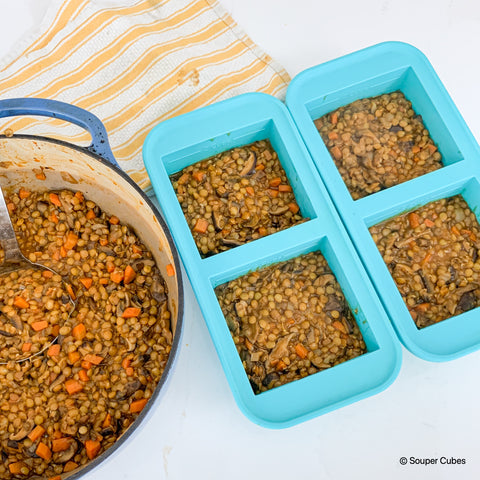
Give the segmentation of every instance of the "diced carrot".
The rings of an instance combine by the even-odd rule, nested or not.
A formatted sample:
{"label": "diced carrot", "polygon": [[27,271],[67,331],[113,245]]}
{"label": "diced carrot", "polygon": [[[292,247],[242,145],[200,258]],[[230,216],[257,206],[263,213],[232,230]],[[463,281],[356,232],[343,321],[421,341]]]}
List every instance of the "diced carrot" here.
{"label": "diced carrot", "polygon": [[66,258],[68,253],[67,254],[67,249],[62,245],[60,248],[60,255],[62,258]]}
{"label": "diced carrot", "polygon": [[7,204],[7,208],[9,212],[9,213],[13,213],[14,212],[16,208],[14,203],[10,202]]}
{"label": "diced carrot", "polygon": [[128,307],[123,311],[122,316],[122,318],[130,318],[137,317],[140,315],[141,311],[141,309],[137,307]]}
{"label": "diced carrot", "polygon": [[60,325],[56,324],[57,325],[53,325],[51,331],[52,335],[56,337],[59,333]]}
{"label": "diced carrot", "polygon": [[108,284],[108,279],[106,278],[100,278],[99,280],[99,284],[104,285]]}
{"label": "diced carrot", "polygon": [[132,252],[136,254],[139,254],[143,252],[141,248],[138,245],[134,244],[133,244],[131,248],[132,248]]}
{"label": "diced carrot", "polygon": [[43,330],[48,327],[48,322],[44,320],[42,321],[37,321],[32,323],[31,326],[33,329],[34,330],[38,332],[39,331]]}
{"label": "diced carrot", "polygon": [[331,122],[333,125],[337,124],[338,120],[338,114],[337,112],[333,112],[331,115]]}
{"label": "diced carrot", "polygon": [[55,250],[52,255],[52,259],[55,261],[59,261],[60,259],[60,255],[59,250]]}
{"label": "diced carrot", "polygon": [[259,227],[258,231],[259,235],[263,236],[267,235],[268,232],[266,228],[264,227]]}
{"label": "diced carrot", "polygon": [[332,323],[332,325],[333,327],[345,334],[347,334],[346,328],[345,327],[342,322],[341,322],[337,320]]}
{"label": "diced carrot", "polygon": [[112,418],[111,414],[107,412],[107,413],[104,420],[102,424],[102,428],[107,428],[112,425]]}
{"label": "diced carrot", "polygon": [[275,367],[276,371],[280,371],[284,370],[287,366],[283,360],[279,360]]}
{"label": "diced carrot", "polygon": [[308,351],[303,344],[299,343],[295,346],[295,350],[298,356],[303,359],[307,357],[308,353]]}
{"label": "diced carrot", "polygon": [[84,199],[84,196],[82,192],[78,191],[77,191],[74,196],[81,201],[85,200]]}
{"label": "diced carrot", "polygon": [[34,442],[40,438],[41,437],[42,437],[46,430],[45,429],[45,428],[40,425],[38,425],[28,434],[28,438],[33,442]]}
{"label": "diced carrot", "polygon": [[428,218],[424,220],[424,224],[428,227],[430,228],[436,225],[435,224],[435,223],[429,219]]}
{"label": "diced carrot", "polygon": [[267,190],[269,194],[272,198],[276,198],[278,196],[279,192],[278,190],[270,189]]}
{"label": "diced carrot", "polygon": [[[65,464],[63,472],[65,473],[70,472],[74,470],[78,467],[78,464],[72,461],[69,461]],[[61,477],[59,477],[59,480],[61,480]]]}
{"label": "diced carrot", "polygon": [[110,275],[110,277],[111,281],[118,284],[121,283],[124,278],[124,272],[120,271],[116,270],[118,271],[113,271]]}
{"label": "diced carrot", "polygon": [[455,235],[459,236],[460,234],[460,232],[456,226],[452,226],[451,228],[451,232]]}
{"label": "diced carrot", "polygon": [[62,438],[53,439],[52,442],[52,452],[56,453],[59,452],[67,450],[70,446],[73,440],[69,437],[60,437]]}
{"label": "diced carrot", "polygon": [[91,209],[89,210],[88,211],[86,215],[87,220],[91,220],[95,218],[96,218],[96,216],[95,212]]}
{"label": "diced carrot", "polygon": [[134,374],[134,369],[132,367],[128,367],[125,371],[127,376],[133,376]]}
{"label": "diced carrot", "polygon": [[81,365],[84,370],[88,370],[92,368],[92,363],[86,360],[82,360]]}
{"label": "diced carrot", "polygon": [[31,192],[27,190],[22,187],[21,187],[19,191],[19,197],[22,199],[28,198],[30,196]]}
{"label": "diced carrot", "polygon": [[71,285],[69,284],[65,284],[65,288],[66,288],[67,292],[73,301],[74,300],[76,299],[76,296]]}
{"label": "diced carrot", "polygon": [[255,168],[255,170],[264,170],[265,168],[266,167],[262,164],[257,164]]}
{"label": "diced carrot", "polygon": [[421,259],[420,265],[423,266],[430,261],[432,257],[432,253],[430,252],[428,252],[422,260]]}
{"label": "diced carrot", "polygon": [[79,280],[83,285],[86,289],[88,289],[92,286],[92,282],[93,282],[92,278],[86,277],[82,278],[79,279]]}
{"label": "diced carrot", "polygon": [[293,202],[288,204],[289,210],[294,214],[298,213],[299,209],[299,207],[295,202],[294,204]]}
{"label": "diced carrot", "polygon": [[175,270],[173,265],[172,264],[168,264],[166,267],[166,270],[167,276],[171,277],[175,275]]}
{"label": "diced carrot", "polygon": [[68,359],[69,361],[72,365],[79,361],[81,357],[80,353],[77,351],[73,351],[68,353]]}
{"label": "diced carrot", "polygon": [[16,296],[14,300],[13,305],[21,309],[25,309],[30,307],[29,302],[24,299],[24,298],[20,296]]}
{"label": "diced carrot", "polygon": [[81,392],[83,390],[83,386],[77,380],[73,379],[69,379],[65,381],[65,387],[68,393],[71,395]]}
{"label": "diced carrot", "polygon": [[62,480],[61,475],[57,475],[53,477],[49,477],[48,480]]}
{"label": "diced carrot", "polygon": [[417,154],[415,153],[419,153],[421,149],[420,148],[419,146],[415,145],[411,148],[412,153]]}
{"label": "diced carrot", "polygon": [[101,238],[99,241],[99,242],[101,246],[105,246],[108,245],[108,239],[104,238]]}
{"label": "diced carrot", "polygon": [[56,439],[61,438],[63,437],[63,433],[61,431],[57,430],[53,432],[51,436],[52,436],[52,439]]}
{"label": "diced carrot", "polygon": [[424,312],[429,309],[430,305],[430,303],[429,302],[426,302],[419,304],[415,306],[415,309],[419,311]]}
{"label": "diced carrot", "polygon": [[125,285],[130,283],[135,279],[136,275],[136,273],[134,269],[129,265],[126,266],[124,273],[124,283]]}
{"label": "diced carrot", "polygon": [[59,220],[55,212],[52,212],[50,215],[50,221],[51,221],[56,224],[60,223],[59,222]]}
{"label": "diced carrot", "polygon": [[82,323],[78,324],[72,329],[72,334],[75,339],[81,341],[86,335],[86,328],[84,324]]}
{"label": "diced carrot", "polygon": [[251,196],[254,196],[255,193],[253,187],[248,186],[248,187],[245,188],[247,194]]}
{"label": "diced carrot", "polygon": [[116,225],[120,222],[119,218],[114,215],[112,215],[109,220],[109,224],[110,223],[114,225]]}
{"label": "diced carrot", "polygon": [[73,232],[69,232],[67,235],[67,237],[64,243],[64,247],[68,252],[68,250],[72,250],[77,244],[78,240],[78,236],[74,233]]}
{"label": "diced carrot", "polygon": [[57,356],[60,354],[61,346],[58,344],[54,344],[50,346],[47,351],[47,355],[52,357]]}
{"label": "diced carrot", "polygon": [[282,180],[280,177],[276,177],[269,181],[269,186],[272,187],[277,187],[281,184]]}
{"label": "diced carrot", "polygon": [[207,220],[203,218],[198,218],[195,225],[193,231],[199,233],[206,233],[208,226],[208,222]]}
{"label": "diced carrot", "polygon": [[90,362],[95,365],[99,365],[104,359],[103,357],[93,354],[87,354],[84,356],[84,360]]}
{"label": "diced carrot", "polygon": [[148,401],[148,399],[144,398],[143,399],[135,400],[130,404],[130,412],[133,413],[137,413],[141,412],[147,403]]}
{"label": "diced carrot", "polygon": [[429,144],[428,147],[430,154],[432,154],[436,152],[437,151],[437,147],[435,145],[431,144]]}
{"label": "diced carrot", "polygon": [[10,463],[9,466],[9,470],[12,475],[19,475],[22,473],[22,469],[27,468],[25,463],[21,461],[17,461],[19,462]]}
{"label": "diced carrot", "polygon": [[282,184],[278,186],[279,193],[280,192],[292,192],[292,187],[289,185],[282,185]]}
{"label": "diced carrot", "polygon": [[200,170],[193,172],[192,176],[197,182],[201,182],[204,178],[206,174],[204,171]]}
{"label": "diced carrot", "polygon": [[86,370],[83,369],[78,372],[79,376],[79,379],[84,382],[90,381],[89,380],[88,374]]}
{"label": "diced carrot", "polygon": [[112,262],[107,262],[106,267],[108,273],[112,273],[115,269],[115,264]]}
{"label": "diced carrot", "polygon": [[22,345],[22,352],[26,353],[30,351],[33,343],[27,342]]}
{"label": "diced carrot", "polygon": [[125,369],[129,367],[131,362],[131,358],[127,357],[126,357],[122,360],[121,366]]}
{"label": "diced carrot", "polygon": [[36,452],[35,450],[36,455],[45,460],[48,461],[52,458],[52,453],[49,447],[42,442],[40,442],[37,447]]}
{"label": "diced carrot", "polygon": [[338,139],[338,133],[334,131],[330,132],[329,131],[328,137],[330,140],[334,140]]}
{"label": "diced carrot", "polygon": [[50,202],[57,206],[57,207],[61,207],[62,204],[61,203],[59,198],[57,194],[53,193],[50,193],[49,196]]}
{"label": "diced carrot", "polygon": [[342,157],[343,156],[341,151],[339,147],[335,145],[335,146],[331,148],[331,152],[333,156],[336,160],[340,160]]}
{"label": "diced carrot", "polygon": [[48,279],[53,277],[53,273],[51,271],[47,270],[43,270],[42,273],[42,275],[43,277]]}
{"label": "diced carrot", "polygon": [[411,228],[417,228],[420,224],[420,218],[418,214],[414,212],[412,212],[408,214],[408,220]]}
{"label": "diced carrot", "polygon": [[98,454],[101,448],[101,443],[97,440],[87,440],[85,443],[86,454],[90,460],[94,459]]}
{"label": "diced carrot", "polygon": [[178,179],[177,183],[181,185],[183,185],[187,183],[189,178],[189,174],[187,173],[183,173],[179,179]]}

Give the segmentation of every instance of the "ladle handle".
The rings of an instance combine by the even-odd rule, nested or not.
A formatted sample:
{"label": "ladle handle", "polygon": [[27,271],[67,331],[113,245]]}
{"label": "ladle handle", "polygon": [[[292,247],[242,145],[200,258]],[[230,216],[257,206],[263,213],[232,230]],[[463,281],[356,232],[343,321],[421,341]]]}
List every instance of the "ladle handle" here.
{"label": "ladle handle", "polygon": [[4,251],[4,264],[9,263],[24,263],[24,257],[20,249],[13,227],[3,193],[3,191],[0,187],[0,243]]}

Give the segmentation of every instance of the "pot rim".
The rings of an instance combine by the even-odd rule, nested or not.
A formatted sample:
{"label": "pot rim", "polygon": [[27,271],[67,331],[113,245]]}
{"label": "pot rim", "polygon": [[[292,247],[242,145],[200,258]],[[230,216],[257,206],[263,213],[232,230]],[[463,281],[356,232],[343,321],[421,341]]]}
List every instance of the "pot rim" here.
{"label": "pot rim", "polygon": [[96,458],[88,463],[77,472],[67,478],[71,480],[79,479],[105,461],[122,446],[152,411],[153,404],[157,401],[160,395],[169,379],[179,353],[180,343],[183,331],[184,309],[184,294],[183,281],[178,252],[168,227],[160,212],[143,190],[121,169],[99,155],[90,151],[84,147],[61,140],[38,135],[15,134],[11,136],[0,135],[0,139],[6,139],[40,141],[63,146],[83,153],[111,169],[133,187],[153,213],[165,235],[172,255],[177,278],[178,298],[176,326],[171,349],[164,371],[152,394],[151,399],[135,420],[116,441],[113,445]]}

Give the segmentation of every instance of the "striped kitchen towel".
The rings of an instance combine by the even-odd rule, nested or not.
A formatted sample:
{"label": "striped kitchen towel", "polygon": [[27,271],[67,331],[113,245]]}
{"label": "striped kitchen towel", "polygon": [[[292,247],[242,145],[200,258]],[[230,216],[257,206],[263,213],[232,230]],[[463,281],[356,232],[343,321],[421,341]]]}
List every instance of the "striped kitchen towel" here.
{"label": "striped kitchen towel", "polygon": [[[288,74],[250,40],[215,0],[151,0],[131,1],[121,0],[107,6],[98,0],[54,0],[44,20],[14,51],[0,61],[0,98],[29,97],[51,98],[74,104],[97,115],[105,124],[114,155],[122,168],[144,189],[149,191],[150,185],[142,160],[141,152],[143,141],[150,130],[162,120],[244,92],[257,91],[268,93],[283,99],[289,79]],[[0,121],[0,133],[8,128],[16,132],[48,136],[82,144],[88,144],[88,134],[77,127],[58,120],[21,117]]]}

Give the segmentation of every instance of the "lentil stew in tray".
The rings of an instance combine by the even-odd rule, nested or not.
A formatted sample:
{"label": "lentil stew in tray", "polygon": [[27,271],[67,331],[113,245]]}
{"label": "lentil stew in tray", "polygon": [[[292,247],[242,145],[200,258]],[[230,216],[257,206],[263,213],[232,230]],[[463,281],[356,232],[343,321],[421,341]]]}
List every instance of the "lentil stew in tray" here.
{"label": "lentil stew in tray", "polygon": [[255,271],[217,287],[215,292],[248,377],[256,394],[321,371],[365,353],[366,347],[361,333],[336,279],[320,251],[311,253]]}
{"label": "lentil stew in tray", "polygon": [[327,147],[353,199],[356,200],[435,170],[442,167],[441,156],[423,123],[422,117],[413,110],[411,102],[407,100],[402,92],[398,91],[370,98],[361,99],[342,107],[315,120],[315,125]]}
{"label": "lentil stew in tray", "polygon": [[395,217],[370,228],[370,232],[418,328],[423,328],[480,306],[480,226],[475,215],[461,196],[456,196],[432,202],[412,212]]}
{"label": "lentil stew in tray", "polygon": [[[59,272],[64,281],[39,270],[18,271],[0,278],[0,342],[3,358],[0,364],[0,477],[7,480],[15,478],[64,479],[113,445],[133,422],[149,400],[165,368],[172,344],[172,335],[166,285],[150,252],[129,226],[122,224],[117,216],[107,214],[81,193],[67,190],[35,192],[22,188],[18,191],[6,191],[7,204],[21,249],[26,256]],[[21,363],[13,360],[18,352],[36,354]],[[65,287],[77,303],[72,313]]]}
{"label": "lentil stew in tray", "polygon": [[268,140],[263,140],[224,152],[189,166],[170,177],[176,194],[189,226],[196,244],[202,257],[207,257],[295,225],[308,219],[303,218],[288,179],[275,151]]}

